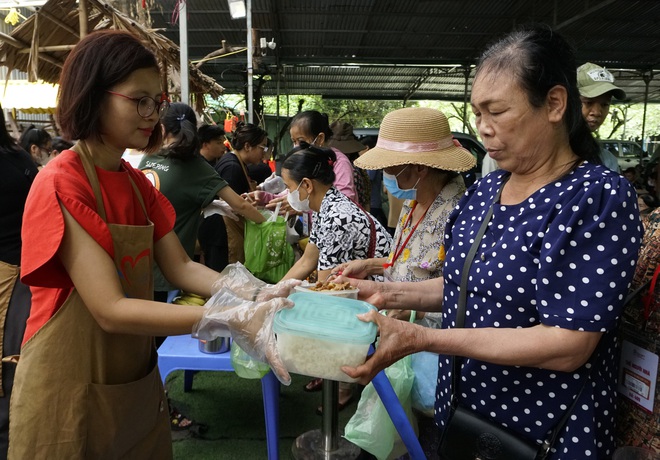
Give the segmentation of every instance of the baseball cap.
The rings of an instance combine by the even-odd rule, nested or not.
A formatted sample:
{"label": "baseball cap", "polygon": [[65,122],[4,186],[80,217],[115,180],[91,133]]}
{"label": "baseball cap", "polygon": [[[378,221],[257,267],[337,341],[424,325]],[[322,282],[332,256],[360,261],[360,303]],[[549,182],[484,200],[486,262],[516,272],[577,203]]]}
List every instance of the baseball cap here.
{"label": "baseball cap", "polygon": [[622,100],[626,98],[626,93],[621,89],[614,85],[614,78],[611,72],[600,66],[588,62],[579,67],[577,73],[577,82],[579,91],[581,96],[589,98],[594,98],[609,92],[616,98]]}

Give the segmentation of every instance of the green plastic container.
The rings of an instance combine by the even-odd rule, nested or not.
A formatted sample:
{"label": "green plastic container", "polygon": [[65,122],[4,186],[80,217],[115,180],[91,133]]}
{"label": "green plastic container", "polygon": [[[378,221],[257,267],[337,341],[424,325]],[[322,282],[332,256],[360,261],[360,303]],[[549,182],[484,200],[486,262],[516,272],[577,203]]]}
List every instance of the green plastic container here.
{"label": "green plastic container", "polygon": [[288,371],[308,376],[346,382],[356,381],[341,371],[341,366],[357,366],[365,362],[370,343],[375,341],[377,330],[376,324],[359,321],[357,315],[376,309],[371,304],[362,301],[334,296],[298,292],[288,296],[295,304],[294,308],[281,310],[276,314],[274,322],[274,331],[277,335],[277,345],[280,356]]}

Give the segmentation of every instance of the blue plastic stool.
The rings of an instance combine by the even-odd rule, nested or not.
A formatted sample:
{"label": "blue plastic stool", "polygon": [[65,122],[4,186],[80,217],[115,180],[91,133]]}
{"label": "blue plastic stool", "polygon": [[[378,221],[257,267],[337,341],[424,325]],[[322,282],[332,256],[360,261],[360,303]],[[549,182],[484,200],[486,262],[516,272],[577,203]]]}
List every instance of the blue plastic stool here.
{"label": "blue plastic stool", "polygon": [[[189,335],[167,337],[158,350],[158,364],[163,384],[168,374],[175,370],[184,370],[184,391],[191,391],[194,371],[234,371],[230,359],[230,352],[216,354],[204,353],[199,350],[198,340],[193,338]],[[272,370],[261,379],[267,442],[268,460],[279,460],[279,404],[280,384]]]}

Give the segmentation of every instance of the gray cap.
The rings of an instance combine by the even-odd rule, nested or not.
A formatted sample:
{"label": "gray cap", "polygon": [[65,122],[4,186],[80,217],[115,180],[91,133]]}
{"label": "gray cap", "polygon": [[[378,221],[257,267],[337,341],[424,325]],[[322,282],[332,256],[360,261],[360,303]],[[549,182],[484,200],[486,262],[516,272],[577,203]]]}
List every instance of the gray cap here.
{"label": "gray cap", "polygon": [[577,69],[577,82],[580,95],[587,98],[594,98],[610,92],[616,98],[620,100],[626,99],[626,93],[621,89],[614,85],[614,78],[611,72],[602,67],[592,63],[585,63]]}

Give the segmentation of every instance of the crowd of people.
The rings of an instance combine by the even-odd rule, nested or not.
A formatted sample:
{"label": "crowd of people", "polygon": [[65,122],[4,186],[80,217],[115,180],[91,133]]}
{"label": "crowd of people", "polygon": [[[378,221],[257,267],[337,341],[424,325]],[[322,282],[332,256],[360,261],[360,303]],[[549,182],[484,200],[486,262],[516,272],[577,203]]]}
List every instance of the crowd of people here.
{"label": "crowd of people", "polygon": [[[653,446],[659,422],[627,401],[616,408],[620,319],[623,315],[629,336],[645,330],[645,347],[652,348],[659,327],[653,290],[641,301],[626,301],[629,290],[646,288],[660,265],[658,197],[636,170],[621,172],[592,136],[607,115],[611,98],[626,99],[609,72],[590,62],[578,68],[571,46],[549,27],[523,26],[494,43],[480,56],[469,101],[493,170],[466,189],[461,173],[475,168],[475,158],[452,137],[446,116],[432,108],[402,108],[385,115],[375,144],[363,145],[353,135],[351,126],[313,110],[298,113],[288,128],[293,146],[275,176],[264,163],[274,147],[265,130],[255,124],[239,123],[231,134],[214,125],[199,125],[196,113],[185,103],[171,103],[163,91],[156,56],[128,32],[106,31],[89,34],[70,52],[62,69],[57,116],[64,139],[53,139],[45,130],[29,127],[18,142],[0,128],[0,162],[7,173],[1,188],[0,303],[3,327],[0,405],[0,452],[10,458],[171,458],[172,417],[181,429],[194,424],[169,406],[156,365],[157,338],[194,332],[206,336],[224,327],[255,331],[248,339],[285,385],[291,381],[274,348],[270,324],[275,311],[293,306],[286,298],[294,285],[306,279],[346,281],[359,289],[359,297],[387,313],[370,312],[359,319],[377,323],[380,337],[375,353],[361,366],[341,370],[366,385],[377,373],[407,355],[424,351],[438,354],[434,418],[417,414],[425,436],[420,438],[428,458],[490,458],[477,439],[458,445],[450,433],[469,430],[472,419],[509,433],[543,459],[610,458],[619,444]],[[310,216],[309,242],[279,284],[252,292],[227,277],[223,268],[245,259],[245,220],[261,225],[273,209],[297,222]],[[252,314],[226,326],[219,318],[223,305],[173,305],[167,301],[176,289],[208,298],[219,292],[250,306]],[[127,148],[146,152],[137,170],[121,159]],[[354,387],[342,385],[339,403],[343,409],[353,397]],[[389,223],[383,209],[384,188],[391,199]],[[278,179],[280,188],[268,192],[263,184]],[[305,389],[318,390],[321,382],[312,379]]]}

